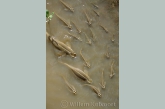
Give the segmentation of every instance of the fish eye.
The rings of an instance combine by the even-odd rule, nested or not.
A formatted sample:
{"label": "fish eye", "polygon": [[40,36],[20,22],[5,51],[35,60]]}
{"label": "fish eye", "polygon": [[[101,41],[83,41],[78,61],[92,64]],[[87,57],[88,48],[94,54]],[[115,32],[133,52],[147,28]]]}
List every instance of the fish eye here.
{"label": "fish eye", "polygon": [[70,55],[73,59],[74,58],[76,57],[76,53],[70,53]]}
{"label": "fish eye", "polygon": [[87,80],[88,83],[91,84],[92,83],[92,79]]}
{"label": "fish eye", "polygon": [[76,57],[76,53],[73,53],[73,56]]}

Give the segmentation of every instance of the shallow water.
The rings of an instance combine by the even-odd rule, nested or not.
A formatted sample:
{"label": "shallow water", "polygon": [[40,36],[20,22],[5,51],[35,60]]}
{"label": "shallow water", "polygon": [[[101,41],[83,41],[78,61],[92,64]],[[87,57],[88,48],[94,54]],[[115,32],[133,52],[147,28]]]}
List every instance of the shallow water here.
{"label": "shallow water", "polygon": [[[87,39],[83,33],[79,34],[72,23],[71,24],[73,28],[72,30],[68,29],[64,23],[55,15],[47,26],[47,32],[62,42],[69,44],[76,53],[77,54],[76,58],[72,58],[72,57],[68,55],[64,56],[65,55],[59,56],[63,53],[55,48],[53,44],[46,37],[46,109],[64,109],[62,108],[71,109],[85,109],[83,108],[92,109],[119,109],[119,38],[118,15],[118,7],[112,8],[111,4],[112,0],[62,0],[74,8],[74,13],[70,12],[59,0],[46,0],[46,7],[50,12],[54,12],[67,21],[67,22],[72,21],[84,32],[85,32],[90,39],[92,39],[92,35],[89,28],[91,28],[96,37],[96,41],[92,41],[92,46],[86,43]],[[69,68],[64,65],[59,63],[58,61],[61,61],[80,69],[88,72],[93,81],[92,85],[94,85],[101,89],[102,98],[100,98],[87,86],[82,85],[87,83],[81,80],[82,79],[77,78]],[[64,75],[70,84],[74,85],[77,91],[76,95],[72,94],[68,89],[63,79],[58,75]],[[99,84],[101,80],[101,72],[104,68],[104,79],[106,82],[106,88],[102,90]],[[84,67],[84,61],[80,55],[81,48],[83,49],[82,53],[85,59],[89,61],[91,65],[91,68]],[[114,66],[114,70],[115,74],[113,78],[109,78],[111,68],[110,65],[113,60],[115,61]],[[86,22],[86,17],[83,11],[84,9],[92,20],[92,26],[90,27]],[[68,34],[68,32],[82,38],[83,41],[81,42]],[[98,24],[99,22],[107,28],[109,32],[107,34]],[[108,59],[104,56],[107,51],[107,45],[109,46],[110,58]],[[91,2],[96,3],[99,7],[99,9],[94,8],[90,3]],[[98,17],[92,10],[99,12],[100,16]],[[114,34],[115,41],[113,43],[111,40]]]}

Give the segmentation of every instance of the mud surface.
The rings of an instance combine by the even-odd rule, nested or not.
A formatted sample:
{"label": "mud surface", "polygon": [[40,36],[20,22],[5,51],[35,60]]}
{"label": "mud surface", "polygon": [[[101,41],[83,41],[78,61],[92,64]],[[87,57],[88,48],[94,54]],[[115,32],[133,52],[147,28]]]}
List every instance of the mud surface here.
{"label": "mud surface", "polygon": [[[76,58],[72,58],[72,57],[68,55],[64,55],[64,53],[54,47],[54,45],[46,37],[46,109],[62,109],[66,106],[66,109],[85,109],[83,108],[92,109],[119,109],[119,23],[118,16],[119,11],[117,2],[111,2],[114,0],[62,0],[74,8],[74,12],[69,11],[59,0],[46,0],[46,7],[50,12],[54,12],[67,21],[65,22],[73,21],[79,29],[83,32],[79,34],[73,23],[71,23],[72,27],[71,31],[55,14],[52,19],[47,26],[47,32],[53,36],[60,41],[66,44],[72,48],[75,52],[77,54]],[[83,81],[75,76],[73,72],[69,68],[64,65],[59,63],[58,61],[64,62],[70,65],[80,69],[86,71],[93,80],[92,85],[99,87],[101,91],[102,96],[100,99],[97,95],[91,88],[87,86],[83,86],[83,84],[87,84],[87,82]],[[75,87],[77,91],[76,95],[70,92],[67,86],[64,81],[59,75],[62,75],[66,77],[67,81]],[[101,72],[104,68],[104,80],[106,83],[106,88],[102,90],[99,84],[101,81]],[[85,67],[84,62],[80,54],[81,47],[82,49],[82,53],[85,59],[91,64],[91,68]],[[113,61],[115,62],[113,67],[115,75],[110,79],[111,69],[111,64]],[[86,12],[90,19],[92,19],[92,25],[90,26],[88,25],[86,15],[85,17],[84,11]],[[82,42],[69,35],[68,36],[68,32],[82,39]],[[85,34],[92,40],[92,44],[90,46],[87,42]],[[108,29],[108,33],[105,32],[104,29],[99,26],[99,23]],[[107,58],[104,54],[108,52],[110,53],[110,58]],[[95,8],[90,2],[97,4],[99,8]],[[93,40],[91,30],[94,34],[97,40]],[[100,15],[99,17],[95,14],[93,10],[97,11]],[[113,43],[113,34],[115,40]]]}

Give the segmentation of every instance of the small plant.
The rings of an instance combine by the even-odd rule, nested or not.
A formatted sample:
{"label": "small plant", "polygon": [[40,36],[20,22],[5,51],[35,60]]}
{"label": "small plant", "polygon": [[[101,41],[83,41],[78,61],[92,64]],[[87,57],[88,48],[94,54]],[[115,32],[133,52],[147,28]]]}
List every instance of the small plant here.
{"label": "small plant", "polygon": [[46,18],[49,19],[45,22],[48,22],[53,18],[54,12],[53,12],[50,14],[49,10],[46,10]]}

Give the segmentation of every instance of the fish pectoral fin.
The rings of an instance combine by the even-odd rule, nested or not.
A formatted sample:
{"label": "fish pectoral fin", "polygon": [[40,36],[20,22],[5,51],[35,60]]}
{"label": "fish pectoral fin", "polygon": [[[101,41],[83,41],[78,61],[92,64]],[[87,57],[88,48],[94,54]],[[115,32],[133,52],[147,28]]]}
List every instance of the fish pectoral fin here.
{"label": "fish pectoral fin", "polygon": [[59,57],[64,56],[66,56],[66,53],[63,51],[59,51],[56,55]]}
{"label": "fish pectoral fin", "polygon": [[62,53],[57,57],[65,57],[66,55],[66,53],[64,52]]}

